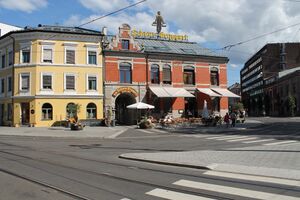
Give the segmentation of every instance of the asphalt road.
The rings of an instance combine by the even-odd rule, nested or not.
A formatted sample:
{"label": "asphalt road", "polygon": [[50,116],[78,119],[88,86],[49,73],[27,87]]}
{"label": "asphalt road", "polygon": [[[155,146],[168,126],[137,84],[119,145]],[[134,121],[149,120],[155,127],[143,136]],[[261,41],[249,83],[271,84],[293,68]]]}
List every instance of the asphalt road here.
{"label": "asphalt road", "polygon": [[[147,132],[134,129],[130,129],[117,138],[113,139],[69,139],[29,137],[0,136],[0,199],[6,200],[29,199],[89,199],[96,200],[100,199],[109,200],[144,200],[169,199],[181,199],[185,200],[202,199],[272,199],[268,194],[287,195],[295,198],[300,196],[300,188],[289,185],[263,182],[247,179],[235,179],[234,175],[227,177],[209,175],[206,170],[176,167],[126,160],[118,158],[119,154],[128,153],[170,151],[205,150],[215,150],[260,145],[257,143],[227,142],[223,140],[204,140],[203,137],[210,134],[194,133],[190,131],[180,133],[158,132],[154,131]],[[251,135],[265,140],[273,138],[280,140],[289,139],[300,140],[299,122],[279,121],[266,122],[267,125],[238,133],[231,133],[237,136]],[[280,199],[288,199],[285,195]],[[211,134],[212,137],[218,134]]]}

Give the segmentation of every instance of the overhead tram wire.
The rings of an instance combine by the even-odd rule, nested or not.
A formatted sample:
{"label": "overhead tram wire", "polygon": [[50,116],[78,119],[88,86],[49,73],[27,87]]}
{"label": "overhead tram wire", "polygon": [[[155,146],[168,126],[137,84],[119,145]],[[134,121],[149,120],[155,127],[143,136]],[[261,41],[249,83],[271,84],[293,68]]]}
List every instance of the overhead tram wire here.
{"label": "overhead tram wire", "polygon": [[289,28],[296,27],[294,26],[299,26],[300,24],[300,22],[292,25],[286,26],[288,27],[281,28],[271,32],[265,33],[261,35],[259,35],[249,39],[236,43],[225,46],[223,48],[217,49],[215,50],[229,50],[233,47],[246,43],[247,43],[254,40],[270,35],[275,33],[280,32]]}

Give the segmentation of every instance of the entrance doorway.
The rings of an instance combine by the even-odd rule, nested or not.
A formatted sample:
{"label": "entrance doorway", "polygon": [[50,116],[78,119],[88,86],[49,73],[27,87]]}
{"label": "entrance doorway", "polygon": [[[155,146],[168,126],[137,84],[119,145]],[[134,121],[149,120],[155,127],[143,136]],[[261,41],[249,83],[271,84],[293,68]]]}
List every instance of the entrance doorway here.
{"label": "entrance doorway", "polygon": [[24,125],[28,125],[30,120],[29,121],[30,116],[29,105],[29,103],[21,103],[21,124]]}
{"label": "entrance doorway", "polygon": [[192,97],[193,98],[185,98],[185,116],[188,117],[194,117],[198,116],[197,109],[197,103],[196,98]]}
{"label": "entrance doorway", "polygon": [[131,125],[136,124],[136,120],[137,114],[136,110],[128,109],[127,110],[127,106],[132,104],[136,103],[135,97],[132,94],[128,93],[121,93],[117,98],[115,102],[115,114],[117,122],[117,123],[125,125]]}

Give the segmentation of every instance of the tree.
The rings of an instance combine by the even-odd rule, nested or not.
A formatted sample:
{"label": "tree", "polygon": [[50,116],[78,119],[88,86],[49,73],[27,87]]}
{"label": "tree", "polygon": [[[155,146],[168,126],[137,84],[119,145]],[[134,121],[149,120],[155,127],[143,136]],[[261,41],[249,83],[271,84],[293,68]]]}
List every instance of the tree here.
{"label": "tree", "polygon": [[70,103],[72,104],[68,104],[67,108],[67,112],[71,115],[68,117],[79,117],[77,116],[80,111],[81,107],[81,106],[80,104],[76,104]]}
{"label": "tree", "polygon": [[243,103],[239,102],[235,104],[234,104],[232,109],[234,110],[232,111],[244,110],[244,108]]}
{"label": "tree", "polygon": [[291,95],[288,96],[288,101],[289,115],[293,117],[294,115],[295,117],[295,113],[296,103],[295,98]]}

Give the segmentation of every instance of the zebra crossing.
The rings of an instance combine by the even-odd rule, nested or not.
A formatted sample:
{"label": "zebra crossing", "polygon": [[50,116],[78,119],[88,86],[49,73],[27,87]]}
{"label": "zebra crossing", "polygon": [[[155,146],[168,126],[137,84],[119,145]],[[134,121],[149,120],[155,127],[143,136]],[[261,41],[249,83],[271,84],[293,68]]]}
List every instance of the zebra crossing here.
{"label": "zebra crossing", "polygon": [[[213,197],[206,193],[213,192],[215,196],[220,196],[224,195],[228,195],[237,196],[232,199],[249,198],[265,200],[298,200],[297,194],[285,193],[274,193],[254,190],[242,188],[233,186],[227,186],[219,184],[206,183],[192,180],[179,179],[171,184],[180,187],[181,191],[187,189],[199,190],[195,196],[195,191],[193,194],[189,194],[187,190],[186,193],[176,191],[168,190],[160,188],[155,188],[145,193],[147,195],[153,196],[164,199],[175,200],[207,200],[220,199],[217,197]],[[209,176],[215,177],[215,176],[219,177],[235,179],[249,181],[253,181],[260,182],[277,184],[289,186],[300,187],[300,181],[295,180],[283,179],[268,177],[264,177],[231,173],[214,171],[208,171],[203,174]]]}
{"label": "zebra crossing", "polygon": [[206,140],[213,140],[222,142],[222,141],[226,142],[231,143],[237,142],[245,144],[255,144],[267,146],[281,145],[285,145],[300,142],[297,140],[279,140],[272,138],[264,139],[257,136],[253,136],[237,135],[212,135],[204,134],[198,135],[194,134],[196,135],[181,135],[181,137],[189,137],[200,138]]}

